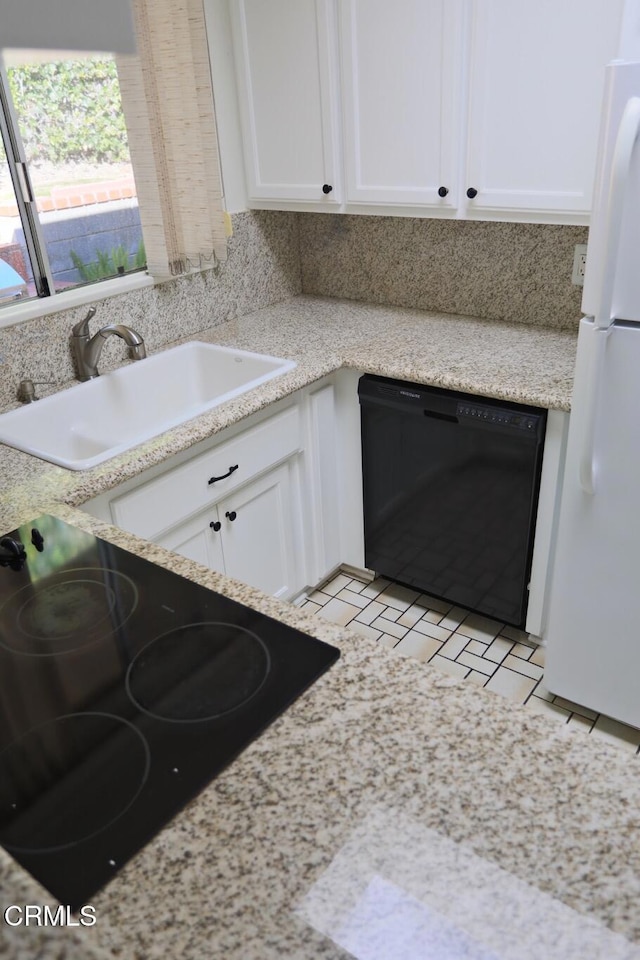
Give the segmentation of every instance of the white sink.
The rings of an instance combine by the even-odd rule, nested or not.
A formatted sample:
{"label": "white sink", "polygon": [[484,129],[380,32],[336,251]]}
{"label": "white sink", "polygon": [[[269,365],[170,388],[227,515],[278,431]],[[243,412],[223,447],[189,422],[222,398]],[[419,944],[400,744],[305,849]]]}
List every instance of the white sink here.
{"label": "white sink", "polygon": [[0,441],[48,461],[73,470],[88,469],[263,383],[294,368],[296,362],[200,342],[191,342],[157,354],[13,411],[0,415]]}

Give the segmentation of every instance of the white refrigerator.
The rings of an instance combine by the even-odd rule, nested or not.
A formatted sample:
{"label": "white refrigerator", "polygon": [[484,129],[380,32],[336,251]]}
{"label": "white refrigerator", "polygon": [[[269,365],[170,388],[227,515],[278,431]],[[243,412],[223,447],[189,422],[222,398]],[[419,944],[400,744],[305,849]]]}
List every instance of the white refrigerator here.
{"label": "white refrigerator", "polygon": [[640,63],[616,62],[608,66],[582,306],[585,315],[580,324],[571,417],[545,637],[547,646],[544,682],[551,692],[640,728]]}

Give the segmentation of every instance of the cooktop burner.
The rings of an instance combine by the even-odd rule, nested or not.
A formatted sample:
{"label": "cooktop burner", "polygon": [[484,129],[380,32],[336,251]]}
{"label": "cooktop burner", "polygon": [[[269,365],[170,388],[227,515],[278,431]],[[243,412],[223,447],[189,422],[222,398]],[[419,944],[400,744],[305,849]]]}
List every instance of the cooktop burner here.
{"label": "cooktop burner", "polygon": [[249,703],[265,682],[269,671],[270,659],[266,646],[254,632],[229,623],[205,622],[179,627],[153,640],[139,652],[129,666],[126,677],[126,685],[130,696],[140,709],[159,719],[176,722],[195,722],[218,718]]}
{"label": "cooktop burner", "polygon": [[127,620],[137,605],[137,589],[131,580],[116,571],[79,568],[48,577],[46,584],[31,583],[15,592],[0,609],[1,621],[13,624],[14,632],[9,642],[15,644],[10,648],[13,652],[31,655],[54,656],[75,650],[110,634]]}
{"label": "cooktop burner", "polygon": [[[60,850],[82,842],[114,823],[136,799],[143,787],[149,773],[150,755],[147,741],[134,725],[119,717],[101,713],[79,713],[56,718],[40,725],[21,736],[0,754],[0,807],[3,813],[0,841],[8,850],[38,853]],[[112,776],[115,764],[119,775]],[[44,797],[44,810],[40,809]]]}
{"label": "cooktop burner", "polygon": [[330,646],[50,516],[43,516],[0,539],[0,744],[0,844],[61,902],[77,909],[331,665],[340,653]]}

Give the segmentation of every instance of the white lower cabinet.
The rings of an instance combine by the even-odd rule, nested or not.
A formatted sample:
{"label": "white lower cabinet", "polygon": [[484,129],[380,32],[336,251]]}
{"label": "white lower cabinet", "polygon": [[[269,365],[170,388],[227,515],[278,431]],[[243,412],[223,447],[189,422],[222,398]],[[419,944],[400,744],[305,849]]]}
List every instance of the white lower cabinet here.
{"label": "white lower cabinet", "polygon": [[219,521],[222,525],[221,536],[227,574],[257,587],[274,596],[283,597],[291,596],[300,585],[296,580],[299,573],[296,562],[300,552],[296,548],[295,537],[301,533],[298,521],[294,489],[296,481],[295,463],[285,463],[241,489],[233,496],[218,505]]}
{"label": "white lower cabinet", "polygon": [[275,405],[270,414],[258,414],[245,425],[238,425],[142,474],[85,505],[85,511],[206,566],[281,598],[289,599],[308,585],[308,543],[301,478],[307,441],[303,435],[300,403],[290,400]]}
{"label": "white lower cabinet", "polygon": [[[262,412],[129,481],[83,506],[87,512],[221,573],[283,599],[291,599],[340,563],[341,552],[337,539],[337,464],[332,441],[334,428],[333,381],[306,389]],[[334,537],[325,537],[325,520],[330,518]],[[316,482],[319,454],[322,459],[321,482]],[[324,401],[317,405],[318,390]]]}
{"label": "white lower cabinet", "polygon": [[288,461],[241,488],[214,507],[209,507],[156,539],[159,544],[211,568],[281,598],[291,597],[303,584],[298,583],[299,569],[296,537],[300,538],[297,497],[294,489],[297,479],[296,463]]}
{"label": "white lower cabinet", "polygon": [[306,438],[304,487],[308,495],[312,583],[316,585],[342,564],[358,568],[364,568],[364,538],[362,496],[362,468],[360,426],[360,413],[357,389],[360,372],[345,368],[315,384],[307,390],[304,407]]}

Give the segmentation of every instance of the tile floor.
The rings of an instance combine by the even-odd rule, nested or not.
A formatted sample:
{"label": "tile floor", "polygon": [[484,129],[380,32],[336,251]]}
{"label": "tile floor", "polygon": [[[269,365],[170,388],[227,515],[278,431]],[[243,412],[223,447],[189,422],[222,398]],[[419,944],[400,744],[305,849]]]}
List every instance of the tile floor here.
{"label": "tile floor", "polygon": [[343,570],[311,592],[301,606],[335,623],[352,628],[360,634],[394,649],[396,653],[436,665],[443,670],[556,719],[572,728],[605,739],[634,754],[640,753],[640,731],[549,693],[542,682],[544,651],[527,643],[523,632],[380,578],[369,582],[366,577]]}

